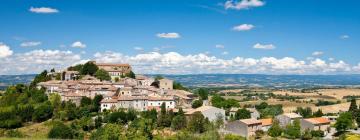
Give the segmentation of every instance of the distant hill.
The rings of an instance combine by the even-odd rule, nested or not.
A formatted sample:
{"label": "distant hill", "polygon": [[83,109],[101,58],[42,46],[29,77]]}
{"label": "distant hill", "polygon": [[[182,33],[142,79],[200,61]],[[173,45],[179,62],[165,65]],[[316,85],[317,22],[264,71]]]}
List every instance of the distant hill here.
{"label": "distant hill", "polygon": [[[305,87],[308,88],[315,87],[338,86],[360,86],[360,75],[271,75],[249,74],[198,74],[194,75],[162,75],[181,83],[186,86],[191,87],[199,87],[203,86],[210,87],[221,87],[225,86],[232,87],[259,87],[282,88],[301,88]],[[10,85],[21,83],[29,84],[35,76],[35,73],[30,75],[0,75],[0,88],[4,89],[6,87]],[[147,75],[150,76],[156,76],[154,75]]]}
{"label": "distant hill", "polygon": [[7,86],[16,84],[21,83],[27,84],[31,83],[31,82],[36,75],[37,74],[31,74],[27,75],[0,75],[0,90],[5,89]]}

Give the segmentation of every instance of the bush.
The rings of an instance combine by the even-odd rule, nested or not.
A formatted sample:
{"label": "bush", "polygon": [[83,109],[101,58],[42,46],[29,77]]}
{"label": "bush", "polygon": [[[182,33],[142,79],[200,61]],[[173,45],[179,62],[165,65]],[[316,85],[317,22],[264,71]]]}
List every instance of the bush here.
{"label": "bush", "polygon": [[32,117],[33,121],[40,122],[44,121],[52,117],[53,112],[53,108],[49,102],[45,103],[44,103],[37,107],[34,112]]}
{"label": "bush", "polygon": [[59,139],[70,139],[74,138],[74,133],[72,129],[64,124],[59,122],[59,123],[54,124],[53,128],[52,128],[48,134],[48,138]]}
{"label": "bush", "polygon": [[203,101],[201,100],[195,100],[192,104],[192,108],[197,108],[202,106],[203,105]]}
{"label": "bush", "polygon": [[324,137],[324,132],[320,130],[312,130],[311,133],[312,136],[315,137]]}
{"label": "bush", "polygon": [[25,136],[19,131],[15,129],[14,130],[10,130],[5,133],[5,137],[14,137],[21,138]]}
{"label": "bush", "polygon": [[224,136],[224,140],[246,140],[246,138],[236,135],[231,134],[227,134]]}

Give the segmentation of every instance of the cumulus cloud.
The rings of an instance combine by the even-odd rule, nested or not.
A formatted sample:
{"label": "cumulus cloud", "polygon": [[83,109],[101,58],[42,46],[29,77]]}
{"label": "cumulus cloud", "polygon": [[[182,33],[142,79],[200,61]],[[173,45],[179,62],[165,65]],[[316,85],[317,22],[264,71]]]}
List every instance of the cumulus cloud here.
{"label": "cumulus cloud", "polygon": [[132,56],[126,55],[116,52],[106,51],[108,52],[99,52],[94,55],[94,60],[101,62],[116,63],[130,63],[137,73],[145,73],[154,74],[158,73],[171,74],[189,74],[212,73],[234,73],[279,74],[316,74],[349,73],[353,72],[353,68],[348,64],[343,61],[333,62],[329,63],[324,60],[320,59],[309,60],[309,61],[300,60],[290,57],[278,58],[272,57],[252,58],[236,57],[229,59],[223,59],[203,53],[191,55],[183,55],[176,52],[161,53],[157,52],[152,52],[139,54]]}
{"label": "cumulus cloud", "polygon": [[272,44],[262,44],[258,43],[254,45],[253,48],[256,49],[271,50],[276,48],[277,47]]}
{"label": "cumulus cloud", "polygon": [[320,51],[316,51],[311,54],[314,56],[320,56],[324,54],[324,53]]}
{"label": "cumulus cloud", "polygon": [[236,26],[232,28],[234,31],[247,31],[253,29],[255,26],[251,24],[243,24]]}
{"label": "cumulus cloud", "polygon": [[79,41],[74,42],[71,46],[71,47],[78,48],[86,48],[86,44],[83,43]]}
{"label": "cumulus cloud", "polygon": [[259,0],[243,0],[239,1],[229,0],[225,2],[224,7],[225,9],[229,9],[240,10],[249,9],[251,8],[264,6],[266,4],[263,1]]}
{"label": "cumulus cloud", "polygon": [[29,10],[30,12],[37,13],[46,14],[57,13],[60,11],[58,10],[53,8],[47,7],[38,7],[40,8],[31,7]]}
{"label": "cumulus cloud", "polygon": [[221,44],[218,44],[214,46],[216,47],[214,48],[223,49],[225,48],[225,46]]}
{"label": "cumulus cloud", "polygon": [[54,68],[58,70],[64,69],[65,68],[79,61],[81,61],[81,56],[70,51],[50,50],[45,50],[39,49],[41,50],[35,50],[23,53],[19,53],[12,55],[14,56],[9,57],[2,61],[0,61],[0,66],[2,67],[6,67],[6,69],[1,69],[0,71],[0,75],[3,74],[30,74],[37,73],[43,70],[48,69]]}
{"label": "cumulus cloud", "polygon": [[12,55],[13,53],[13,52],[10,48],[10,47],[5,44],[4,45],[1,41],[0,44],[0,58],[4,58]]}
{"label": "cumulus cloud", "polygon": [[179,33],[171,32],[173,33],[160,33],[156,34],[157,37],[162,38],[174,39],[179,38],[181,37]]}
{"label": "cumulus cloud", "polygon": [[19,45],[22,47],[33,47],[41,45],[42,43],[38,41],[32,41],[28,42],[23,42]]}

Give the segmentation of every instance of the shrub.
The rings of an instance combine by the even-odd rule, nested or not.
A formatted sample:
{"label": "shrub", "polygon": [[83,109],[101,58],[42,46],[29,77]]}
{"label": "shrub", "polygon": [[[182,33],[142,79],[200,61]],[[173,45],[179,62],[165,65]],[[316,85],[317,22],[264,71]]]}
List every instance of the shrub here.
{"label": "shrub", "polygon": [[312,130],[311,133],[312,136],[315,137],[324,137],[324,132],[320,130]]}
{"label": "shrub", "polygon": [[195,100],[192,104],[192,108],[197,108],[202,106],[203,102],[202,100]]}
{"label": "shrub", "polygon": [[62,123],[55,123],[53,127],[48,134],[48,138],[61,139],[70,139],[74,138],[74,134],[73,130],[69,127]]}

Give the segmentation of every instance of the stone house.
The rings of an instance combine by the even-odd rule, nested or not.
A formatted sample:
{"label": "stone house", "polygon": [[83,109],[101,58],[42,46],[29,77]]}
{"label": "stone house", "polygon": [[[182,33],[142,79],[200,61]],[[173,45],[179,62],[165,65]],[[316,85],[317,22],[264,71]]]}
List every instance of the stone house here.
{"label": "stone house", "polygon": [[173,80],[168,79],[164,78],[165,79],[160,79],[159,82],[159,88],[165,90],[172,90],[173,88]]}
{"label": "stone house", "polygon": [[312,118],[302,119],[300,123],[301,125],[301,130],[304,131],[308,129],[309,130],[319,130],[323,131],[325,135],[327,134],[330,127],[330,120],[326,118],[322,117],[318,117],[316,118]]}
{"label": "stone house", "polygon": [[255,132],[259,130],[261,130],[262,126],[262,122],[258,120],[252,118],[250,119],[246,119],[238,120],[226,123],[225,126],[225,131],[233,134],[242,136],[248,138],[252,136],[255,136]]}
{"label": "stone house", "polygon": [[211,106],[202,106],[200,107],[195,109],[191,109],[186,112],[185,114],[186,116],[190,116],[196,112],[200,112],[202,113],[204,117],[209,119],[209,121],[215,121],[218,117],[222,117],[224,120],[225,122],[225,110]]}
{"label": "stone house", "polygon": [[287,126],[285,125],[292,124],[294,120],[298,119],[302,119],[302,116],[298,114],[294,113],[286,113],[276,116],[276,118],[279,122],[280,126],[285,127]]}

